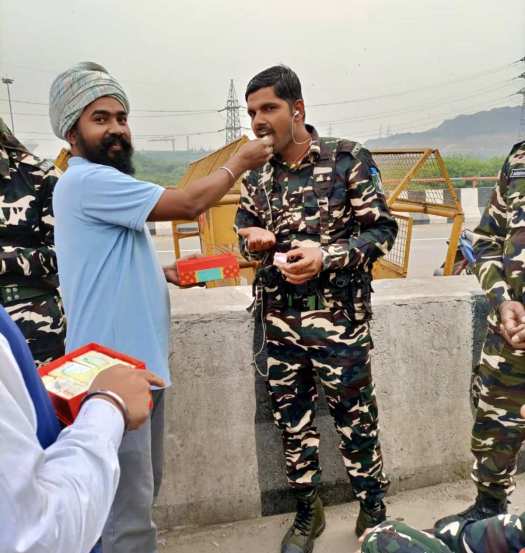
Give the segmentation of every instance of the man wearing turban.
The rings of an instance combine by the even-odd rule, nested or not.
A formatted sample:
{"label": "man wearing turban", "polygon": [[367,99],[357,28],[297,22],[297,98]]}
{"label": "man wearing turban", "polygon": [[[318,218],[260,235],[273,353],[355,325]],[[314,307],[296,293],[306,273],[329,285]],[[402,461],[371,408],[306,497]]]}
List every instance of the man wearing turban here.
{"label": "man wearing turban", "polygon": [[[169,385],[170,379],[168,362],[170,314],[167,281],[177,284],[177,274],[173,267],[161,269],[145,222],[179,219],[193,219],[227,193],[241,174],[266,162],[272,154],[270,140],[255,140],[246,144],[217,171],[188,185],[185,189],[169,189],[133,178],[131,131],[127,120],[130,109],[128,97],[119,82],[98,64],[86,62],[74,66],[57,77],[50,90],[50,119],[55,134],[69,142],[72,155],[68,168],[57,184],[53,201],[56,217],[55,238],[61,284],[68,325],[66,342],[68,351],[94,341],[142,360]],[[150,420],[138,430],[125,434],[120,450],[121,478],[113,507],[102,537],[103,553],[153,553],[157,551],[155,526],[152,521],[152,502],[159,488],[162,467],[163,419],[163,390],[153,390],[153,405]]]}

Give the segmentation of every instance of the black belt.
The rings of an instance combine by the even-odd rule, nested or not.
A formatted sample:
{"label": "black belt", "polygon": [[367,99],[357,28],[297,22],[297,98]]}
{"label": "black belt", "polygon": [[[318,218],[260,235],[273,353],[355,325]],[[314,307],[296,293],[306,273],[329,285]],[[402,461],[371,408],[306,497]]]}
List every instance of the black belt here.
{"label": "black belt", "polygon": [[6,305],[10,303],[20,302],[26,300],[28,300],[43,296],[49,295],[54,293],[54,291],[49,289],[29,287],[14,284],[15,285],[0,286],[0,301],[2,305]]}
{"label": "black belt", "polygon": [[287,295],[287,300],[286,305],[290,308],[295,309],[301,311],[311,311],[323,309],[326,307],[322,299],[316,294],[311,295],[298,297],[291,295]]}

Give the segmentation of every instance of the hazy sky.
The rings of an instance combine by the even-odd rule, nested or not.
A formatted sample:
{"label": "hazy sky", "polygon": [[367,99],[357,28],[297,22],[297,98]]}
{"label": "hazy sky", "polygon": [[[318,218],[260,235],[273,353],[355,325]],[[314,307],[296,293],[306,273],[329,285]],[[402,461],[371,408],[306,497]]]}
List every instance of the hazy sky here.
{"label": "hazy sky", "polygon": [[[521,98],[510,95],[525,86],[525,80],[511,80],[525,69],[525,64],[510,65],[525,54],[525,0],[303,0],[263,0],[259,2],[234,0],[124,0],[0,0],[0,76],[13,78],[12,92],[16,133],[25,142],[38,142],[40,154],[55,155],[62,143],[52,137],[47,112],[48,89],[55,75],[78,61],[92,60],[100,63],[122,81],[130,97],[132,112],[130,119],[137,149],[170,149],[168,142],[151,142],[152,138],[177,134],[177,150],[186,148],[186,134],[210,133],[190,136],[191,147],[218,147],[224,143],[225,113],[167,114],[160,110],[217,110],[225,105],[230,79],[234,79],[241,104],[247,81],[257,72],[275,63],[286,63],[296,70],[302,81],[308,121],[316,125],[321,134],[329,133],[361,140],[396,132],[423,130],[457,114],[519,103]],[[0,84],[0,116],[10,123],[6,87]],[[243,109],[242,125],[250,125]]]}

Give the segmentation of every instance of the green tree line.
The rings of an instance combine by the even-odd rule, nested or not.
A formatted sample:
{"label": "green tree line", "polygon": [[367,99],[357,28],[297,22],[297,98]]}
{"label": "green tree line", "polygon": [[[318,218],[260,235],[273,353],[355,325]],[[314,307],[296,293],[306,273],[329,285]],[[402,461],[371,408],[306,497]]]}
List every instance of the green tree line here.
{"label": "green tree line", "polygon": [[[208,153],[204,151],[192,152],[136,152],[134,156],[135,174],[137,178],[166,186],[175,186],[188,168],[191,162],[202,157]],[[450,177],[497,176],[505,157],[493,157],[485,159],[462,155],[449,155],[444,158]],[[430,164],[418,175],[422,177],[436,177],[440,174],[436,164]],[[400,166],[393,169],[395,173],[400,173],[390,176],[398,178],[404,175],[407,169]],[[471,186],[470,180],[454,183],[456,187]],[[387,177],[388,170],[383,170],[383,177]],[[485,186],[492,186],[489,182]]]}

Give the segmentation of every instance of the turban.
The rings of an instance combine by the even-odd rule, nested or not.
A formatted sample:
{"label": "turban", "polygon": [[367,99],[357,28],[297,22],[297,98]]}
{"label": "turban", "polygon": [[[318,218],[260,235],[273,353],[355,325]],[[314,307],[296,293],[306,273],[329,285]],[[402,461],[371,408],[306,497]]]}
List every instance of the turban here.
{"label": "turban", "polygon": [[92,62],[82,62],[70,68],[58,76],[51,85],[49,103],[49,112],[51,124],[54,132],[57,137],[65,139],[67,133],[78,120],[86,106],[98,99],[107,96],[115,98],[129,113],[129,101],[121,85],[107,71],[104,67]]}

